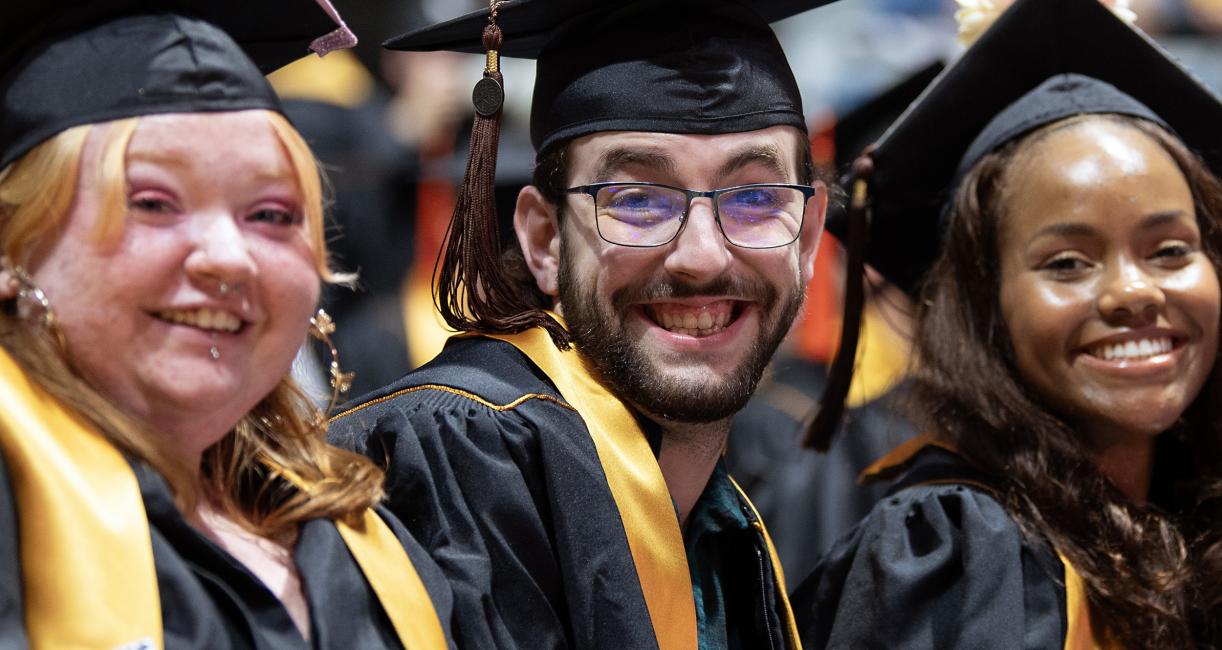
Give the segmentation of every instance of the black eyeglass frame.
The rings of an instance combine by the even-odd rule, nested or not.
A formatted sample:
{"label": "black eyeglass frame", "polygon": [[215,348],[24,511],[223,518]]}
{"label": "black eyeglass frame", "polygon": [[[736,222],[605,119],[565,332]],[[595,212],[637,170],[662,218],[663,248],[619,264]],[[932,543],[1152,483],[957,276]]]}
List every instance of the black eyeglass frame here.
{"label": "black eyeglass frame", "polygon": [[[651,248],[668,245],[680,236],[686,224],[694,198],[710,198],[715,221],[725,240],[733,246],[750,250],[767,250],[789,246],[800,238],[805,222],[806,205],[816,192],[816,188],[810,185],[775,183],[759,183],[742,185],[706,191],[697,191],[659,183],[624,181],[609,181],[571,187],[564,190],[565,195],[582,194],[590,196],[595,205],[595,226],[600,238],[613,245],[637,248]],[[602,233],[598,224],[597,209],[597,192],[610,186],[647,186],[673,190],[685,194],[687,199],[685,208],[679,219],[679,227],[671,238],[658,244],[625,244],[607,239]],[[739,244],[730,239],[723,226],[718,207],[718,198],[723,194],[752,188],[782,188],[796,190],[803,194],[802,213],[793,239],[781,244],[757,247]]]}

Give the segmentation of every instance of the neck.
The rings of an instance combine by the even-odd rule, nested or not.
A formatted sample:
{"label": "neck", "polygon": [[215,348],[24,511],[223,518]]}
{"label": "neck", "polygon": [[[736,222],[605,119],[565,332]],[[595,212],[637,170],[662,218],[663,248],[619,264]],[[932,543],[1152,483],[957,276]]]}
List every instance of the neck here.
{"label": "neck", "polygon": [[703,491],[725,447],[730,427],[730,418],[711,423],[684,423],[669,421],[658,422],[662,432],[661,450],[658,457],[658,462],[679,516],[680,526],[685,528],[689,514]]}
{"label": "neck", "polygon": [[1139,504],[1145,502],[1149,495],[1154,457],[1154,439],[1145,435],[1111,444],[1097,453],[1096,460],[1099,470],[1106,477],[1132,501]]}

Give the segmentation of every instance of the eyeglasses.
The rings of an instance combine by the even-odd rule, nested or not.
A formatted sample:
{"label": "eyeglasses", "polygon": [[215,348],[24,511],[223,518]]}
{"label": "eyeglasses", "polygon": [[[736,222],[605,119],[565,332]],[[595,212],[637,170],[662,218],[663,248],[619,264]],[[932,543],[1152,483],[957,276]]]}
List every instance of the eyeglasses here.
{"label": "eyeglasses", "polygon": [[653,183],[606,182],[567,188],[565,194],[587,194],[594,199],[597,230],[601,238],[610,243],[633,247],[653,247],[668,244],[676,238],[683,228],[693,199],[708,198],[713,202],[715,220],[726,240],[738,247],[757,249],[783,247],[797,240],[801,230],[807,201],[816,191],[811,186],[782,184],[752,184],[708,191],[695,191]]}

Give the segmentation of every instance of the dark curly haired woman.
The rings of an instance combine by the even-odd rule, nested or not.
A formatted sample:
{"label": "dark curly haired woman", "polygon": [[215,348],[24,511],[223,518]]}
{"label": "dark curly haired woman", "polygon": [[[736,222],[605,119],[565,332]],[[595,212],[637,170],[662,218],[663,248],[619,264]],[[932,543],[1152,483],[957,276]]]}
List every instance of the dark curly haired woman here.
{"label": "dark curly haired woman", "polygon": [[[891,453],[866,474],[897,481],[891,492],[852,533],[840,540],[794,596],[806,647],[971,648],[1184,648],[1216,645],[1221,549],[1217,499],[1220,480],[1219,273],[1222,263],[1221,103],[1139,33],[1091,0],[1020,0],[898,121],[875,152],[873,259],[902,284],[922,270],[912,405],[928,435]],[[917,251],[905,227],[941,232],[940,243]],[[919,138],[934,139],[937,149],[922,150]]]}

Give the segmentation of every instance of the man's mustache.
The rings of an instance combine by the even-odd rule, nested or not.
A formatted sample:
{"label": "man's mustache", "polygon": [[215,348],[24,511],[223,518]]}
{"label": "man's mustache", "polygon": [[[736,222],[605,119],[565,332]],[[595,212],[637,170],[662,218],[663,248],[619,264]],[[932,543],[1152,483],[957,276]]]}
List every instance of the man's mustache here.
{"label": "man's mustache", "polygon": [[611,294],[611,303],[616,311],[622,313],[635,303],[662,301],[710,296],[732,296],[742,300],[753,301],[765,306],[770,305],[776,301],[777,288],[769,283],[740,276],[726,276],[719,277],[700,285],[683,282],[672,277],[660,278],[643,284],[622,287]]}

